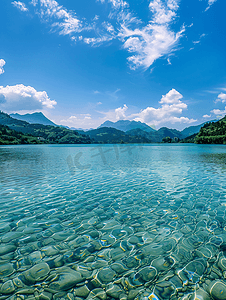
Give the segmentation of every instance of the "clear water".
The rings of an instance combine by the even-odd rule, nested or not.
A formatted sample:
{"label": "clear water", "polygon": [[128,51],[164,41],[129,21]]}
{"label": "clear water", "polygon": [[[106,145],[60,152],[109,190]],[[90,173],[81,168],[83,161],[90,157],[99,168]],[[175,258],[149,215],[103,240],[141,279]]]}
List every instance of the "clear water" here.
{"label": "clear water", "polygon": [[165,299],[226,299],[226,218],[225,214],[226,202],[226,147],[219,145],[153,145],[71,145],[1,146],[0,152],[0,299]]}

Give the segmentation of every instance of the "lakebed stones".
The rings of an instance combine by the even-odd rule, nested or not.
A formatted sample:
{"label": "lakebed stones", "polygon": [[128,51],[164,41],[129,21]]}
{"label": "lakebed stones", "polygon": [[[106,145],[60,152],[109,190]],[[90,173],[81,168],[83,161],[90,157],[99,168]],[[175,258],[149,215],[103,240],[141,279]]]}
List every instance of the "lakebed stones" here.
{"label": "lakebed stones", "polygon": [[5,263],[7,264],[3,264],[1,265],[0,263],[0,279],[7,278],[5,277],[9,276],[15,271],[13,265],[9,263]]}
{"label": "lakebed stones", "polygon": [[17,246],[13,244],[5,243],[1,243],[0,246],[0,256],[3,255],[10,253],[16,250],[17,248]]}
{"label": "lakebed stones", "polygon": [[15,291],[15,288],[12,280],[8,280],[10,281],[6,281],[1,287],[0,292],[3,294],[10,294]]}
{"label": "lakebed stones", "polygon": [[144,282],[149,282],[154,280],[154,279],[157,275],[157,269],[155,267],[149,266],[151,267],[145,267],[139,270],[137,274],[134,276],[136,276],[142,280]]}
{"label": "lakebed stones", "polygon": [[112,280],[116,277],[116,273],[110,268],[103,268],[103,269],[99,271],[97,277],[99,280],[100,281],[105,284],[114,281]]}
{"label": "lakebed stones", "polygon": [[22,282],[27,285],[31,285],[39,281],[41,281],[45,279],[48,275],[50,271],[49,265],[46,263],[40,263],[25,271],[20,275],[19,276],[19,280],[20,278]]}
{"label": "lakebed stones", "polygon": [[[68,290],[75,286],[78,281],[78,277],[70,273],[61,273],[57,275],[56,279],[52,282],[50,283],[49,288],[55,290],[61,291]],[[79,279],[79,283],[80,281],[82,279]]]}
{"label": "lakebed stones", "polygon": [[193,300],[211,300],[210,296],[207,292],[200,288],[198,289],[192,294],[190,299]]}
{"label": "lakebed stones", "polygon": [[[162,300],[166,299],[175,300],[218,300],[225,299],[226,258],[225,254],[226,246],[225,212],[221,213],[222,207],[219,207],[218,199],[215,199],[214,214],[208,214],[208,208],[211,203],[204,200],[204,195],[201,202],[206,204],[200,206],[198,200],[194,203],[190,196],[179,197],[175,191],[170,191],[165,199],[160,188],[152,198],[136,191],[140,183],[128,197],[119,189],[113,191],[106,198],[104,193],[95,192],[92,196],[90,190],[77,192],[67,194],[69,198],[64,195],[57,196],[49,203],[48,197],[38,206],[37,211],[30,212],[25,214],[15,221],[9,222],[10,213],[0,225],[0,230],[2,238],[0,245],[0,299],[21,300],[52,300],[57,299],[86,300],[110,300],[114,299],[125,300]],[[181,183],[181,190],[185,189]]]}
{"label": "lakebed stones", "polygon": [[216,300],[221,300],[226,299],[226,283],[222,281],[215,281],[211,282],[208,288],[208,290],[211,296]]}
{"label": "lakebed stones", "polygon": [[107,295],[113,298],[118,299],[119,299],[120,296],[123,292],[122,288],[119,286],[115,284],[112,284],[112,283],[108,285],[106,289],[106,291]]}
{"label": "lakebed stones", "polygon": [[76,288],[75,290],[74,288],[74,296],[86,298],[89,294],[90,292],[89,288],[85,285],[84,286]]}

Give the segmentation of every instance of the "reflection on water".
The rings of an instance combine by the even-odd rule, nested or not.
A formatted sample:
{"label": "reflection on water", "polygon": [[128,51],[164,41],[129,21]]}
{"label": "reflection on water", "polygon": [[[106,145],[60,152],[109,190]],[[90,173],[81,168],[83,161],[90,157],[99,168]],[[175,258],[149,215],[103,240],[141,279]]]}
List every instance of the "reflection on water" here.
{"label": "reflection on water", "polygon": [[185,145],[159,145],[133,145],[41,146],[20,146],[0,147],[0,202],[0,299],[122,299],[176,299],[226,299],[226,215],[226,189],[225,166],[226,150],[225,146]]}

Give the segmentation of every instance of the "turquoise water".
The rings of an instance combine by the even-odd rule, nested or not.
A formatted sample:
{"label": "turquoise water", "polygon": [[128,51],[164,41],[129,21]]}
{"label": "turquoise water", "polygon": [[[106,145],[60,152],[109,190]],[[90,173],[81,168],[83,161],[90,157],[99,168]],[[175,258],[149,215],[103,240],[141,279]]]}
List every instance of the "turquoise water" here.
{"label": "turquoise water", "polygon": [[0,299],[147,299],[226,299],[226,156],[226,147],[219,145],[165,145],[154,144],[150,145],[72,145],[0,146]]}

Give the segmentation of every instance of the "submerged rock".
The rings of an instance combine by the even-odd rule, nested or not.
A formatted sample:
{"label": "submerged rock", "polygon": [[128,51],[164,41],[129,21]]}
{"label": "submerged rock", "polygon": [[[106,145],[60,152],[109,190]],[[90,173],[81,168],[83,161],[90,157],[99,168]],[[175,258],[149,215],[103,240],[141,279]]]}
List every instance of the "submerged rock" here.
{"label": "submerged rock", "polygon": [[45,279],[48,275],[50,271],[49,265],[46,263],[40,263],[25,271],[19,276],[19,279],[21,279],[23,283],[27,285],[31,285],[39,281],[41,281]]}
{"label": "submerged rock", "polygon": [[208,288],[209,290],[210,295],[216,300],[222,300],[226,299],[226,286],[225,282],[221,281],[213,281],[215,282],[211,282]]}
{"label": "submerged rock", "polygon": [[14,292],[15,290],[15,288],[12,280],[8,280],[10,281],[6,281],[1,287],[0,292],[3,294],[10,294]]}

